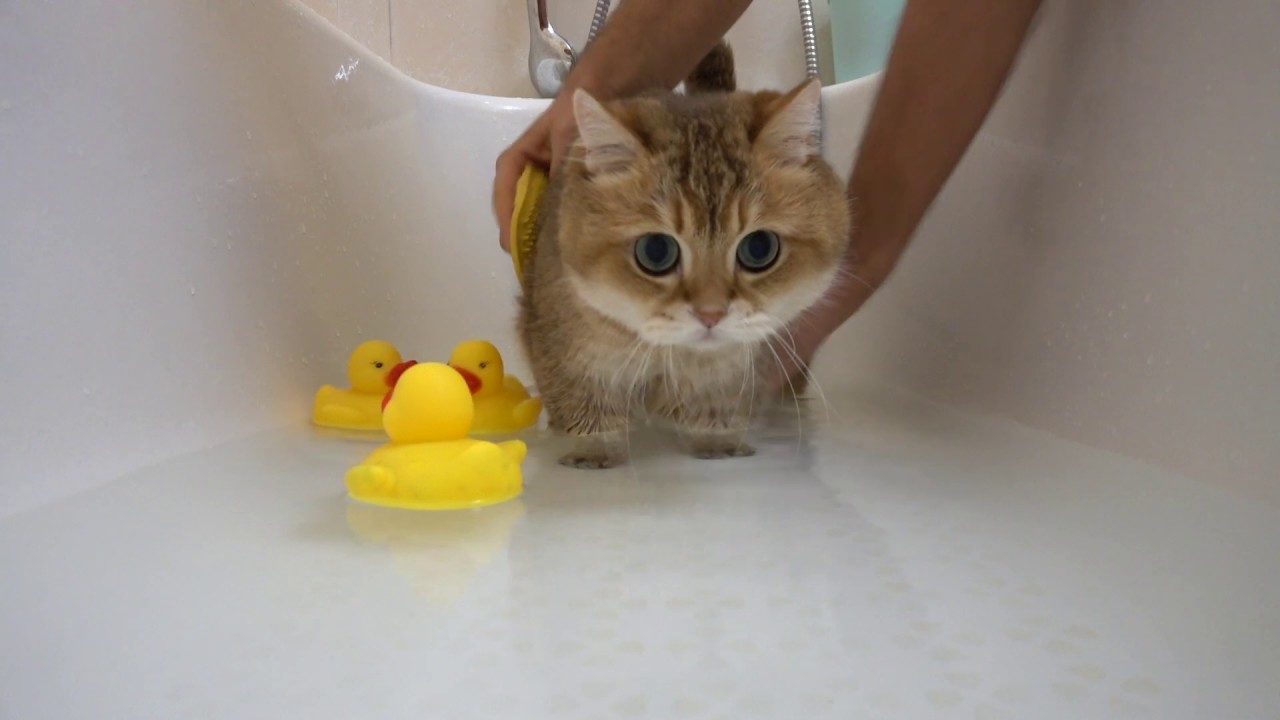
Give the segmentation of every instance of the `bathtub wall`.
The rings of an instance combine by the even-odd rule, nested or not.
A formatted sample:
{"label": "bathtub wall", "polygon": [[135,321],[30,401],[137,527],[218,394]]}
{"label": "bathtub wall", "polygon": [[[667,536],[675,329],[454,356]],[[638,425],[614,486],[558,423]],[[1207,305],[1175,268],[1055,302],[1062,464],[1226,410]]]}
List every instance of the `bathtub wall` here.
{"label": "bathtub wall", "polygon": [[365,70],[376,58],[356,52],[290,4],[253,0],[152,2],[71,0],[58,3],[0,4],[0,63],[14,70],[0,86],[0,448],[0,515],[16,512],[86,489],[166,458],[304,418],[312,385],[341,377],[339,344],[350,344],[355,332],[390,332],[384,308],[395,289],[368,276],[395,262],[394,242],[417,204],[400,197],[404,212],[392,207],[398,186],[420,195],[427,163],[400,162],[418,147],[417,106],[406,85]]}
{"label": "bathtub wall", "polygon": [[858,375],[910,387],[939,400],[1006,416],[1085,443],[1132,455],[1275,502],[1280,502],[1280,198],[1275,178],[1280,177],[1280,11],[1272,0],[1242,0],[1223,13],[1201,3],[1171,3],[1160,0],[1049,0],[1006,94],[942,197],[893,281],[822,357],[823,375],[835,382]]}
{"label": "bathtub wall", "polygon": [[394,14],[399,21],[395,28],[402,30],[409,11],[413,10],[413,4],[407,0],[305,0],[303,2],[328,22],[380,57],[395,63],[395,58],[392,54],[393,40],[392,18]]}
{"label": "bathtub wall", "polygon": [[[385,336],[419,359],[443,357],[457,340],[480,335],[512,347],[514,279],[496,244],[489,206],[492,158],[546,103],[466,95],[417,84],[300,5],[284,0],[119,0],[0,4],[0,62],[12,71],[0,93],[0,514],[14,513],[85,490],[178,454],[280,426],[302,428],[316,386],[341,381],[346,355],[360,339]],[[1280,501],[1280,273],[1280,209],[1273,188],[1280,165],[1280,97],[1271,70],[1280,66],[1280,17],[1269,0],[1241,0],[1229,14],[1151,0],[1052,0],[1000,107],[950,185],[892,283],[835,339],[819,361],[820,379],[833,397],[846,385],[892,383],[938,400],[1006,417],[1272,501]],[[830,152],[847,169],[872,87],[829,87]]]}
{"label": "bathtub wall", "polygon": [[[526,0],[467,1],[447,0],[303,0],[308,5],[336,27],[416,79],[454,90],[508,97],[535,97],[526,69],[529,37]],[[746,87],[791,86],[804,77],[803,48],[796,0],[756,0],[728,38],[738,51],[739,73]],[[548,15],[554,29],[580,51],[585,43],[597,0],[548,0]],[[834,77],[830,48],[829,1],[815,0],[813,4],[821,51],[823,78],[829,83]]]}

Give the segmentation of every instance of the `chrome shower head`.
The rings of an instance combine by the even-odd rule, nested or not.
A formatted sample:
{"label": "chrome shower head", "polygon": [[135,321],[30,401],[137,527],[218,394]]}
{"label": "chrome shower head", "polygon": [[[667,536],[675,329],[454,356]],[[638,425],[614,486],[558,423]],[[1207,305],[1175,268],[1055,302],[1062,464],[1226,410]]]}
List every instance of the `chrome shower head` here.
{"label": "chrome shower head", "polygon": [[577,57],[571,45],[552,28],[547,15],[546,0],[528,0],[528,7],[530,31],[530,41],[528,62],[531,81],[539,94],[545,98],[555,97]]}

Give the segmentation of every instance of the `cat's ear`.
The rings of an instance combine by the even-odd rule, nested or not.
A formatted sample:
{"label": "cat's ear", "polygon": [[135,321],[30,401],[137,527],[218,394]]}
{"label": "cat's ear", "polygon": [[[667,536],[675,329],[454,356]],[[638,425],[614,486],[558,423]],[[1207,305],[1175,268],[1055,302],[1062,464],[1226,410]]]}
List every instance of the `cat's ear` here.
{"label": "cat's ear", "polygon": [[810,79],[790,92],[776,99],[764,109],[764,124],[756,140],[756,145],[784,164],[804,164],[812,157],[821,154],[821,83],[816,79]]}
{"label": "cat's ear", "polygon": [[633,167],[641,152],[641,145],[637,137],[597,100],[584,90],[578,89],[574,92],[573,103],[576,122],[584,148],[584,162],[589,173],[607,175]]}

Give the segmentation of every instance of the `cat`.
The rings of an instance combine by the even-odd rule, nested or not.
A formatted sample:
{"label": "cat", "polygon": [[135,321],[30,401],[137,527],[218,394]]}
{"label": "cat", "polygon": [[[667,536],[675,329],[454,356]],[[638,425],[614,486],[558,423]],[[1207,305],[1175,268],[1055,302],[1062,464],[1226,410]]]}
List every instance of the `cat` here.
{"label": "cat", "polygon": [[851,219],[845,186],[821,156],[820,84],[813,79],[788,92],[736,92],[731,49],[721,41],[684,82],[686,93],[653,94],[602,103],[581,89],[572,97],[579,135],[541,202],[537,240],[520,303],[518,329],[553,430],[572,437],[576,444],[559,462],[577,468],[608,468],[625,462],[628,421],[640,412],[670,420],[692,454],[703,459],[753,455],[744,434],[765,401],[757,389],[780,360],[768,342],[821,297],[834,281],[850,240]]}

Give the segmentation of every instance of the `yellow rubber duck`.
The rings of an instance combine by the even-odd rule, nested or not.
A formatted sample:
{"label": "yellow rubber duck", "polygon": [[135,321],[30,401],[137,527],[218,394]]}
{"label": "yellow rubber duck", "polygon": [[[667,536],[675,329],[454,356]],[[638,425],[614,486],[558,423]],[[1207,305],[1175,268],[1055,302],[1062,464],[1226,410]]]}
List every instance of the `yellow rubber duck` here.
{"label": "yellow rubber duck", "polygon": [[347,374],[352,388],[343,389],[328,385],[322,386],[316,394],[312,414],[313,423],[322,426],[356,430],[382,430],[381,408],[383,400],[389,389],[388,377],[394,368],[402,363],[401,353],[391,344],[380,340],[371,340],[358,345],[348,361]]}
{"label": "yellow rubber duck", "polygon": [[471,340],[460,344],[454,349],[448,364],[463,376],[473,396],[475,407],[475,419],[472,431],[478,434],[501,434],[517,432],[535,424],[542,409],[542,399],[531,396],[519,379],[506,373],[501,355],[493,344],[482,340]]}
{"label": "yellow rubber duck", "polygon": [[391,440],[345,474],[347,487],[353,498],[375,504],[416,509],[456,509],[490,505],[516,498],[523,489],[521,464],[528,450],[521,440],[493,443],[467,438],[475,415],[471,394],[463,377],[450,367],[439,363],[420,363],[408,368],[397,380],[383,412],[383,425]]}

